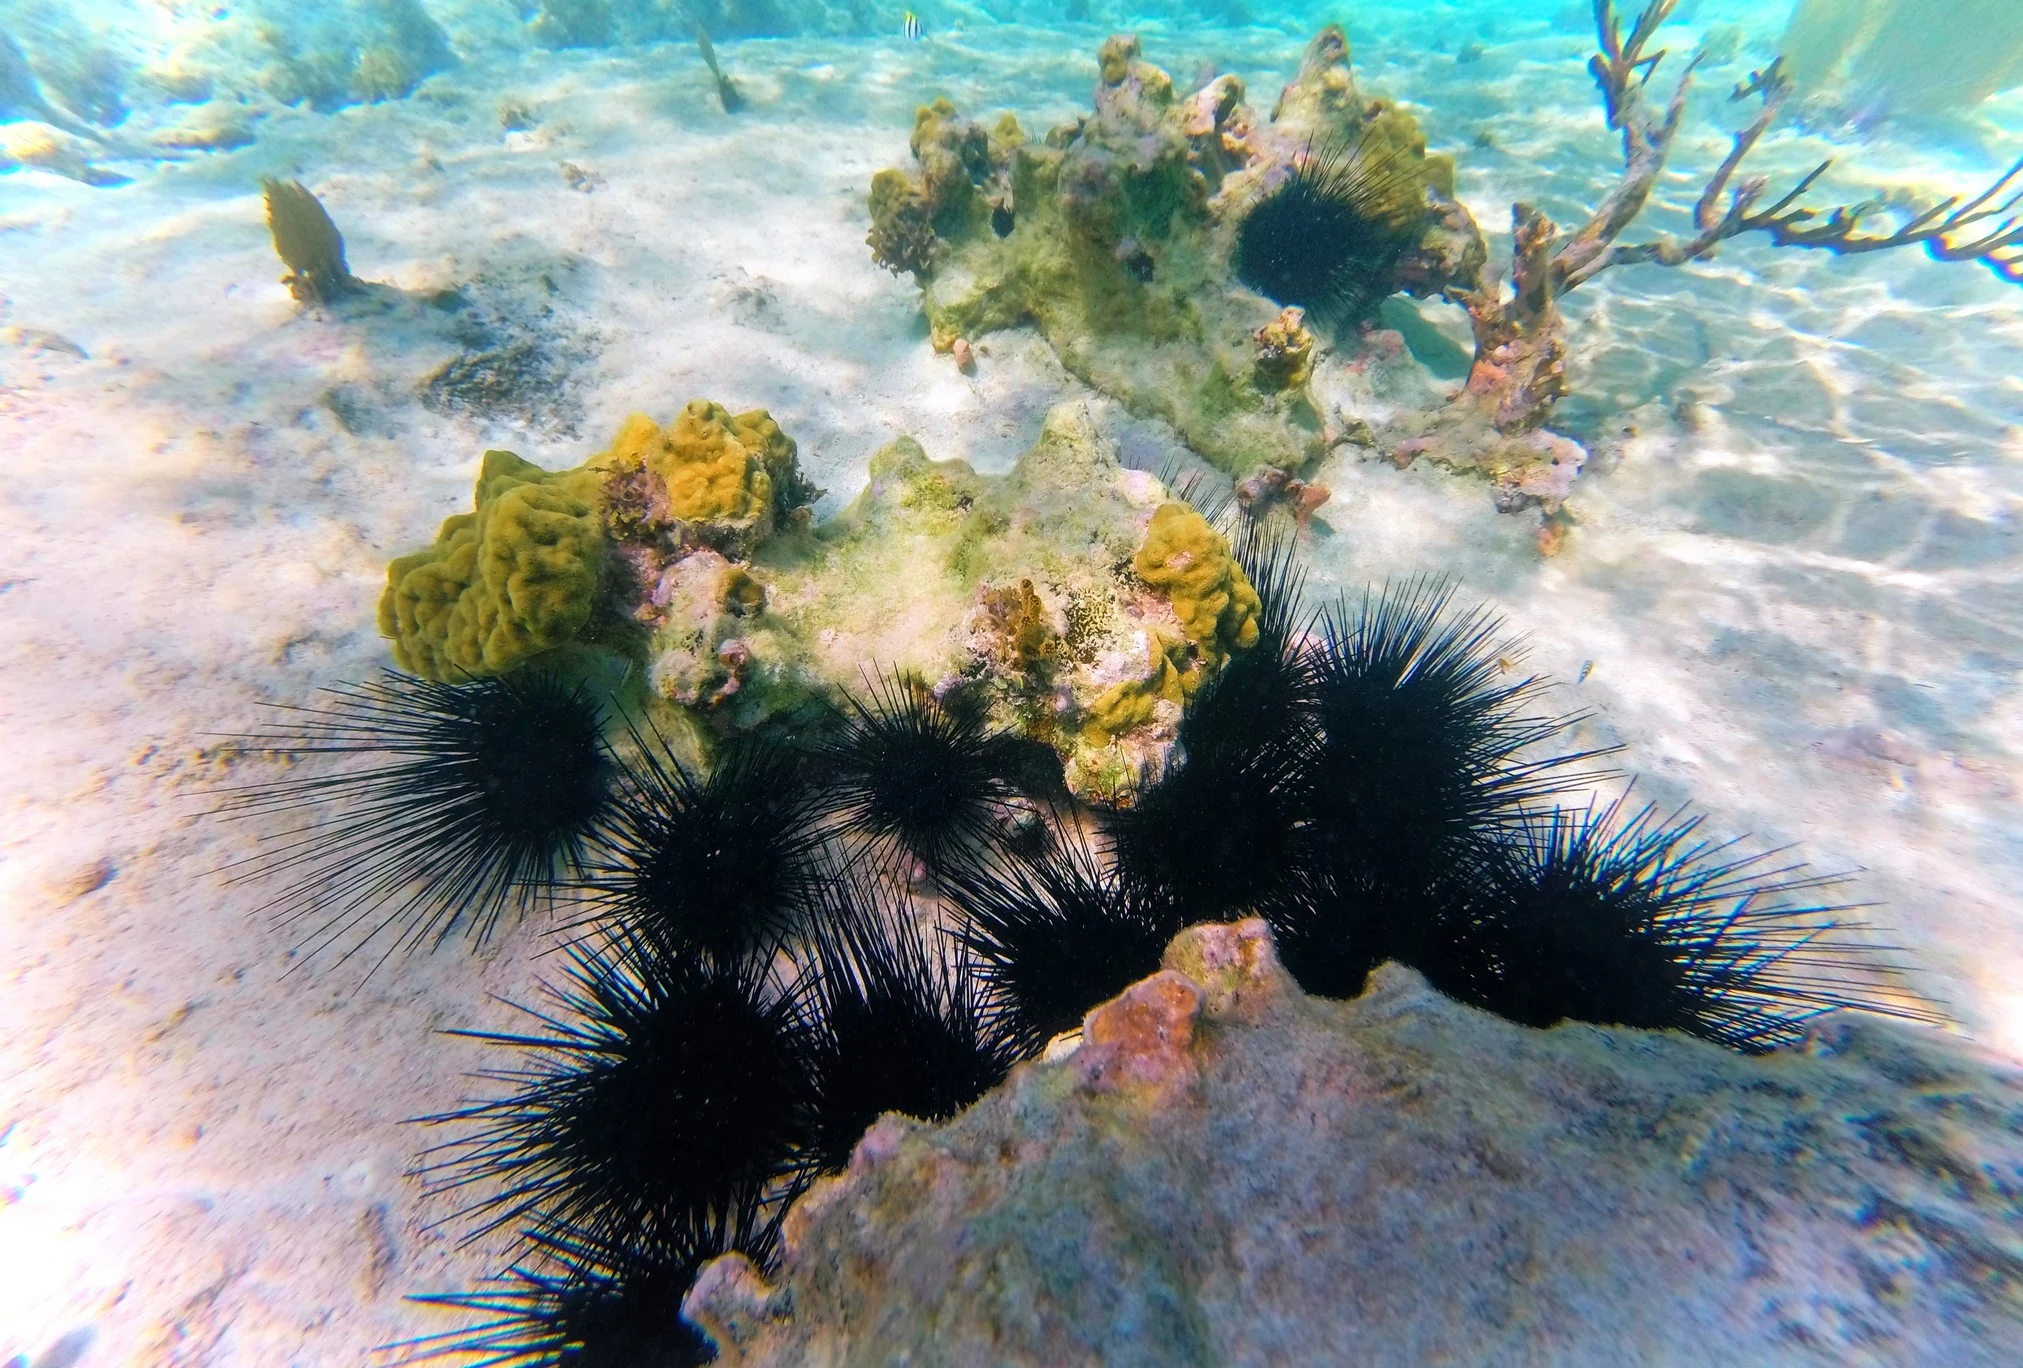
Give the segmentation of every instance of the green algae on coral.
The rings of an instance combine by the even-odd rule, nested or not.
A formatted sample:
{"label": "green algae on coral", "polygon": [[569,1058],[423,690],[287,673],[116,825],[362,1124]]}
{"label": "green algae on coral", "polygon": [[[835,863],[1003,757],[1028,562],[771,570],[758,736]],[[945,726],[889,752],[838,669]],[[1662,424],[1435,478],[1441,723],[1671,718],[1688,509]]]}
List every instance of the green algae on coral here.
{"label": "green algae on coral", "polygon": [[433,546],[392,561],[378,613],[380,632],[392,639],[395,661],[404,669],[430,679],[452,682],[506,672],[532,657],[569,642],[589,622],[605,554],[599,492],[603,474],[587,467],[552,474],[506,450],[486,452],[474,493],[475,511],[446,519]]}
{"label": "green algae on coral", "polygon": [[876,174],[871,185],[872,232],[866,240],[877,263],[898,274],[909,271],[923,277],[932,271],[940,242],[961,239],[1011,203],[1011,188],[1006,177],[1012,151],[1026,140],[1015,118],[1005,115],[993,131],[960,116],[956,106],[944,96],[918,109],[909,148],[920,167],[916,175],[890,169]]}
{"label": "green algae on coral", "polygon": [[1374,139],[1415,171],[1388,188],[1414,233],[1391,286],[1423,295],[1478,282],[1484,258],[1480,234],[1452,198],[1453,164],[1428,154],[1415,122],[1403,109],[1357,94],[1339,29],[1318,38],[1270,121],[1249,109],[1241,80],[1225,75],[1184,99],[1164,71],[1142,59],[1136,37],[1112,37],[1101,46],[1094,114],[1028,142],[1008,116],[990,133],[944,98],[919,111],[912,143],[917,170],[881,172],[872,185],[870,246],[881,263],[919,278],[933,342],[941,350],[988,331],[1029,324],[1042,332],[1071,371],[1141,414],[1168,420],[1194,449],[1238,476],[1265,465],[1297,471],[1317,460],[1327,443],[1323,421],[1306,388],[1308,366],[1283,364],[1284,341],[1263,336],[1280,318],[1280,306],[1235,282],[1230,265],[1235,226],[1248,206],[1308,147],[1356,138]]}
{"label": "green algae on coral", "polygon": [[782,680],[798,671],[811,690],[849,687],[867,667],[921,678],[939,694],[960,691],[997,726],[1055,748],[1076,791],[1101,801],[1127,801],[1141,774],[1161,764],[1190,693],[1233,650],[1255,639],[1255,596],[1232,579],[1227,544],[1194,514],[1198,527],[1167,515],[1156,538],[1147,536],[1168,496],[1154,476],[1124,469],[1081,405],[1063,403],[1050,413],[1038,442],[1003,476],[982,475],[961,461],[932,461],[916,441],[901,438],[873,457],[868,486],[845,512],[805,536],[777,538],[756,556],[753,571],[768,582],[765,630],[754,636],[754,651],[776,662]]}

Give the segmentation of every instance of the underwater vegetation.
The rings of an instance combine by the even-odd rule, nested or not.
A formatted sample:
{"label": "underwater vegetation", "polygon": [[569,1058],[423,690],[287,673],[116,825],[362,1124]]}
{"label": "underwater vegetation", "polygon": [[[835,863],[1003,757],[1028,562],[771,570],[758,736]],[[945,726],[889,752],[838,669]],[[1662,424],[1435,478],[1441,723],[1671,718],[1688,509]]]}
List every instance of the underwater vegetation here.
{"label": "underwater vegetation", "polygon": [[[1593,0],[1597,52],[1589,62],[1610,125],[1622,137],[1623,169],[1614,187],[1571,232],[1530,204],[1513,205],[1512,264],[1507,282],[1488,273],[1488,239],[1454,195],[1456,167],[1426,142],[1402,107],[1364,94],[1355,80],[1347,37],[1336,26],[1322,30],[1266,118],[1247,104],[1243,82],[1217,75],[1190,95],[1141,55],[1135,38],[1108,39],[1100,53],[1094,113],[1030,140],[1009,113],[990,125],[964,118],[946,98],[919,109],[911,144],[916,167],[879,172],[871,188],[869,245],[879,264],[915,275],[935,346],[947,351],[983,333],[1028,323],[1043,333],[1071,372],[1140,413],[1172,424],[1189,446],[1239,479],[1269,478],[1283,486],[1345,444],[1403,466],[1419,458],[1488,478],[1500,509],[1540,511],[1539,545],[1548,555],[1562,544],[1571,520],[1563,508],[1587,453],[1546,426],[1568,390],[1568,324],[1558,301],[1607,268],[1632,262],[1676,267],[1708,259],[1728,240],[1759,233],[1774,244],[1846,255],[1917,246],[1937,261],[1980,261],[2004,278],[2023,283],[2022,161],[1973,196],[1887,214],[1874,202],[1816,208],[1804,202],[1826,167],[1779,191],[1745,169],[1749,155],[1792,100],[1798,68],[1810,78],[1840,58],[1824,54],[1803,5],[1794,25],[1795,66],[1780,59],[1753,74],[1731,97],[1754,110],[1693,205],[1689,235],[1628,240],[1667,172],[1700,57],[1677,62],[1679,77],[1662,99],[1653,82],[1668,52],[1656,45],[1680,0],[1649,0],[1626,31],[1612,0]],[[1475,343],[1465,383],[1432,408],[1366,400],[1346,368],[1313,364],[1330,349],[1368,362],[1375,307],[1388,295],[1440,298],[1465,310]],[[1907,72],[1916,65],[1963,76],[1978,67],[1932,52],[1937,39],[1883,43],[1880,29],[1851,29],[1838,22],[1861,3],[1815,4],[1835,42],[1874,31],[1877,68]],[[2014,16],[1993,22],[1978,64],[2012,61]],[[1962,43],[1983,43],[1978,30],[1949,18],[1922,25]]]}
{"label": "underwater vegetation", "polygon": [[727,114],[734,114],[744,106],[744,100],[731,78],[725,74],[720,65],[713,45],[706,29],[699,25],[696,30],[696,39],[700,53],[713,79],[721,108]]}
{"label": "underwater vegetation", "polygon": [[290,270],[283,281],[297,301],[306,305],[325,305],[357,290],[361,284],[349,273],[341,234],[318,198],[299,181],[281,181],[270,178],[262,181],[267,222],[276,253]]}
{"label": "underwater vegetation", "polygon": [[[632,675],[556,669],[567,654],[459,683],[408,679],[339,690],[310,720],[258,744],[304,752],[304,770],[246,791],[241,809],[310,815],[253,867],[291,877],[280,908],[409,925],[405,945],[439,942],[452,924],[567,904],[550,923],[565,936],[566,969],[524,1030],[469,1032],[498,1053],[477,1097],[432,1117],[420,1175],[466,1238],[513,1236],[509,1268],[491,1288],[423,1299],[473,1316],[472,1325],[397,1346],[410,1360],[453,1354],[521,1365],[634,1361],[644,1344],[674,1363],[705,1362],[711,1348],[677,1319],[701,1264],[733,1249],[769,1268],[783,1213],[817,1176],[842,1169],[867,1125],[887,1111],[935,1121],[965,1110],[1022,1060],[1071,1046],[1085,1013],[1157,970],[1170,940],[1187,925],[1265,917],[1294,980],[1316,996],[1355,997],[1385,960],[1406,963],[1454,999],[1534,1028],[1569,1021],[1675,1030],[1748,1054],[1794,1044],[1819,1015],[1845,1005],[1922,1020],[1934,1013],[1894,988],[1889,960],[1852,937],[1831,880],[1776,855],[1702,837],[1696,817],[1594,798],[1604,756],[1567,743],[1574,718],[1547,708],[1549,682],[1517,671],[1522,651],[1490,613],[1458,605],[1450,584],[1417,580],[1310,604],[1291,517],[1224,510],[1219,528],[1186,503],[1152,497],[1142,544],[1200,552],[1146,558],[1149,573],[1197,569],[1175,593],[1201,653],[1169,753],[1120,795],[1074,795],[1031,764],[1030,741],[895,669],[784,730],[720,738],[698,753]],[[368,756],[365,768],[324,773],[317,758]],[[489,733],[470,720],[502,710],[513,721]]]}

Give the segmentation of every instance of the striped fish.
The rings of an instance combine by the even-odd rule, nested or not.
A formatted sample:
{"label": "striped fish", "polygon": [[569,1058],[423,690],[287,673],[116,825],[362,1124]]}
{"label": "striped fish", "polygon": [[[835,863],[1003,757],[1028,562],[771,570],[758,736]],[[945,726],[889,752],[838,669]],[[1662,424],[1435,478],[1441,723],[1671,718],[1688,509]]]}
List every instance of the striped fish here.
{"label": "striped fish", "polygon": [[920,41],[923,36],[921,24],[917,15],[910,10],[905,12],[902,25],[902,31],[905,38],[911,41]]}

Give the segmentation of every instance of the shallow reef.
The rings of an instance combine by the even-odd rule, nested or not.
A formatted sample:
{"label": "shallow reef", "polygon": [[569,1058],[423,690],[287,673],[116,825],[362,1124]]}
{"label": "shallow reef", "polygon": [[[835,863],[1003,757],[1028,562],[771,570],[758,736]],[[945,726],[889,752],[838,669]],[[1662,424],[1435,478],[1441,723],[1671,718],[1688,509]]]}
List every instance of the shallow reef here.
{"label": "shallow reef", "polygon": [[[9,290],[5,402],[49,426],[44,469],[92,458],[80,496],[12,500],[28,553],[0,580],[27,659],[99,661],[96,697],[143,696],[145,751],[114,729],[26,844],[159,778],[233,828],[166,817],[49,874],[53,910],[24,945],[52,969],[25,1043],[69,1033],[46,1090],[67,1112],[0,1179],[82,1173],[43,1229],[73,1220],[76,1184],[116,1168],[79,1137],[155,1136],[115,1197],[162,1248],[216,1255],[229,1293],[130,1295],[204,1350],[299,1335],[305,1301],[387,1337],[377,1362],[518,1365],[959,1362],[1999,1362],[2023,1332],[2023,1077],[1960,1044],[1924,973],[1959,969],[1934,908],[2000,882],[2003,787],[2006,429],[1960,416],[2006,378],[1932,397],[1864,394],[2010,331],[1986,296],[1791,271],[1622,272],[1571,311],[1563,301],[1613,266],[1699,264],[1737,237],[1848,255],[1906,247],[2023,282],[2022,165],[1974,199],[1824,204],[1776,123],[1870,91],[1855,43],[1747,70],[1737,31],[1667,58],[1663,28],[1723,2],[1578,0],[1572,21],[1400,6],[1396,41],[1312,26],[1197,32],[1172,0],[959,0],[918,27],[871,0],[398,0],[174,7],[175,53],[113,30],[62,33],[28,0],[0,12],[0,158],[100,185],[147,158],[263,145],[116,195],[21,177],[52,204],[0,226],[90,288]],[[1573,388],[1677,422],[1678,441],[1597,454],[1595,554],[1544,567],[1531,554],[1566,542],[1595,409],[1561,407]],[[240,1216],[161,1216],[208,1124]],[[134,343],[132,284],[174,281],[190,317]],[[1499,244],[1462,203],[1470,174],[1525,188]],[[1438,299],[1456,361],[1437,374],[1395,323]],[[1168,16],[1145,36],[1012,31],[1037,11],[1086,25]],[[1896,422],[1993,457],[1911,467]],[[1797,801],[1851,773],[1892,784],[1868,809]],[[1704,73],[1736,79],[1730,118],[1695,146]],[[179,1127],[118,1103],[131,1050]],[[1880,900],[1916,904],[1905,950],[1865,919]],[[86,252],[100,209],[169,217],[137,245],[125,219]],[[878,34],[872,43],[723,44],[794,32]],[[1816,841],[1827,872],[1737,830]],[[1418,82],[1456,101],[1456,123],[1403,100]],[[997,105],[1083,111],[1043,133]],[[1548,679],[1482,591],[1537,633]],[[1223,66],[1156,66],[1196,36]],[[89,612],[75,593],[163,570]],[[247,196],[259,171],[282,284]],[[1269,102],[1229,68],[1291,75]]]}
{"label": "shallow reef", "polygon": [[[1792,66],[1780,56],[1733,88],[1731,101],[1753,111],[1694,203],[1689,232],[1630,239],[1665,174],[1701,59],[1684,62],[1667,96],[1651,89],[1667,50],[1657,45],[1680,0],[1651,0],[1626,28],[1613,0],[1595,0],[1592,74],[1622,148],[1622,174],[1570,233],[1530,202],[1512,205],[1508,281],[1490,271],[1487,239],[1455,194],[1455,164],[1427,147],[1409,111],[1358,90],[1344,31],[1331,25],[1315,37],[1266,119],[1255,114],[1240,78],[1220,74],[1186,95],[1126,35],[1102,45],[1094,112],[1032,141],[1009,113],[986,128],[942,97],[918,110],[911,142],[915,168],[880,172],[871,185],[869,247],[878,263],[918,279],[933,343],[967,365],[975,335],[1027,323],[1039,328],[1070,371],[1140,414],[1167,420],[1191,447],[1235,476],[1286,483],[1338,447],[1408,465],[1420,459],[1489,479],[1500,511],[1539,510],[1538,549],[1556,554],[1575,520],[1564,504],[1589,453],[1547,425],[1569,390],[1570,327],[1560,300],[1604,270],[1623,264],[1682,265],[1711,258],[1726,240],[1761,232],[1774,244],[1852,255],[1916,245],[1938,260],[1979,262],[2011,282],[2023,282],[2023,222],[2015,218],[2018,162],[1977,195],[1888,210],[1875,200],[1820,209],[1805,202],[1824,163],[1775,196],[1766,178],[1744,173],[1748,158],[1797,93]],[[1367,372],[1406,348],[1402,335],[1372,327],[1381,301],[1399,293],[1460,305],[1475,343],[1463,386],[1450,389],[1423,375],[1372,387]],[[1952,72],[1957,64],[1892,45],[1876,61],[1914,85],[1917,62]],[[1806,57],[1816,75],[1838,57]]]}
{"label": "shallow reef", "polygon": [[[1330,1210],[1361,1209],[1360,1184],[1434,1190],[1430,1152],[1451,1204],[1427,1241],[1453,1281],[1499,1276],[1452,1262],[1451,1244],[1494,1246],[1438,1137],[1532,1129],[1536,1154],[1570,1154],[1585,1198],[1568,1208],[1561,1169],[1495,1148],[1499,1234],[1520,1211],[1535,1279],[1593,1277],[1588,1251],[1658,1226],[1691,1230],[1686,1254],[1602,1261],[1616,1278],[1701,1270],[1664,1312],[1690,1318],[1721,1299],[1760,1224],[1875,1261],[1898,1236],[1869,1237],[1863,1218],[1806,1218],[1807,1188],[1776,1218],[1723,1192],[1847,1170],[1820,1190],[1835,1213],[1896,1161],[1842,1162],[1866,1130],[1813,1134],[1844,1094],[1760,1104],[1712,1198],[1653,1186],[1675,1163],[1650,1126],[1750,1054],[1775,1072],[1851,1007],[1915,1022],[1940,1021],[1828,895],[1843,880],[1700,834],[1699,818],[1593,799],[1605,752],[1577,748],[1495,617],[1422,580],[1308,608],[1293,516],[1177,500],[1159,477],[1123,467],[1079,404],[1060,405],[1014,470],[994,478],[896,441],[845,513],[814,526],[794,442],[766,415],[691,400],[668,425],[633,416],[606,450],[566,472],[488,453],[472,512],[389,571],[390,630],[411,666],[440,675],[337,688],[245,745],[275,757],[346,759],[235,790],[224,811],[297,824],[264,844],[238,877],[287,879],[270,914],[316,927],[305,951],[437,946],[460,926],[480,945],[505,915],[547,915],[568,959],[523,1031],[462,1031],[517,1062],[482,1072],[484,1095],[434,1115],[419,1173],[469,1239],[512,1235],[514,1263],[489,1287],[423,1298],[470,1314],[468,1325],[393,1347],[408,1360],[512,1351],[531,1364],[651,1346],[677,1363],[777,1352],[794,1362],[859,1352],[827,1338],[874,1315],[878,1355],[920,1333],[988,1336],[1005,1313],[1042,1326],[1034,1357],[1104,1353],[1124,1334],[1149,1361],[1220,1361],[1338,1337],[1346,1314],[1383,1342],[1485,1334],[1473,1317],[1431,1326],[1425,1297],[1308,1306],[1313,1278],[1378,1287],[1401,1250],[1423,1258],[1412,1229],[1369,1244],[1353,1219],[1266,1319],[1216,1261],[1232,1242],[1281,1259],[1289,1191]],[[954,1144],[1008,1110],[1037,1133],[988,1141],[1002,1188],[960,1200],[996,1246],[885,1276],[869,1313],[839,1284],[783,1299],[764,1278],[828,1277],[810,1234],[906,1131],[885,1112],[952,1124],[927,1144]],[[1875,1191],[1925,1239],[1999,1258],[2006,1201],[1895,1177]],[[1559,1108],[1526,1069],[1580,1079],[1602,1050],[1677,1051],[1690,1080],[1636,1111],[1613,1074]],[[1968,1277],[1903,1257],[1886,1334],[1916,1335],[1941,1304],[2007,1314]],[[1994,1126],[1970,1120],[1941,1140],[1894,1116],[1884,1129],[1945,1176],[2014,1167]],[[1030,1247],[1095,1216],[1101,1249],[1063,1268],[1122,1319],[1084,1304]],[[1507,1306],[1482,1313],[1510,1343],[1583,1343],[1577,1317],[1547,1324]],[[1192,1220],[1147,1199],[1083,1200],[1087,1183],[1168,1186]],[[1320,1035],[1252,1061],[1243,1053],[1281,1027]],[[875,1197],[842,1220],[853,1231],[884,1222]],[[1277,1175],[1266,1221],[1249,1210],[1261,1175]],[[1142,1151],[1091,1140],[1132,1130],[1158,1138]],[[995,1289],[973,1313],[947,1278]],[[1741,1351],[1770,1333],[1748,1318],[1730,1326]],[[919,1229],[900,1243],[931,1252],[945,1236]],[[1792,1134],[1830,1161],[1792,1159]]]}
{"label": "shallow reef", "polygon": [[959,461],[936,462],[908,438],[873,456],[868,487],[833,519],[814,524],[808,510],[820,493],[800,475],[795,444],[763,410],[738,416],[698,399],[664,428],[641,414],[628,419],[607,449],[576,469],[549,473],[503,450],[486,453],[470,512],[447,519],[432,546],[392,561],[378,619],[400,667],[431,679],[455,681],[505,673],[552,653],[629,661],[661,716],[703,742],[798,724],[862,681],[867,659],[980,712],[997,727],[1056,749],[1076,791],[1117,800],[1163,764],[1189,697],[1234,653],[1256,641],[1257,600],[1222,533],[1149,473],[1126,469],[1078,403],[1051,412],[1038,442],[1006,476],[983,476]]}

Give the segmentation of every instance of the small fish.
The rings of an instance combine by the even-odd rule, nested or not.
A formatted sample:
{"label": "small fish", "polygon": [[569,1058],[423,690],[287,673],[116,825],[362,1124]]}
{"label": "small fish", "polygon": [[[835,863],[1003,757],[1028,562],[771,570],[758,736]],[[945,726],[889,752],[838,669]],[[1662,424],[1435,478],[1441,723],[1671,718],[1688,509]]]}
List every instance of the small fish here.
{"label": "small fish", "polygon": [[1582,661],[1577,677],[1577,684],[1584,683],[1593,671],[1596,663],[1591,659]]}
{"label": "small fish", "polygon": [[701,55],[714,79],[722,108],[726,114],[734,114],[743,106],[744,100],[734,83],[721,69],[712,43],[705,28],[699,23],[696,28],[696,39]]}
{"label": "small fish", "polygon": [[905,38],[911,41],[921,41],[923,35],[921,23],[917,15],[910,10],[905,12],[902,24],[902,32]]}

